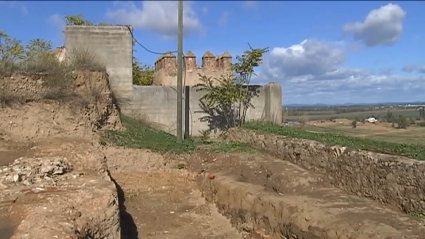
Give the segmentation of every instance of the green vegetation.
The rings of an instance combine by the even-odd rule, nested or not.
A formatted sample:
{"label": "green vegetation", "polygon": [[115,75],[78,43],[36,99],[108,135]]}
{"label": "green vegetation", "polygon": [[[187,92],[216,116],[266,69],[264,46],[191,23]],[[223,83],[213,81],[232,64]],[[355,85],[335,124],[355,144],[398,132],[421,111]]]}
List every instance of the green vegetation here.
{"label": "green vegetation", "polygon": [[417,218],[421,219],[425,219],[425,213],[415,212],[411,212],[410,215]]}
{"label": "green vegetation", "polygon": [[205,94],[200,100],[199,104],[202,111],[208,115],[201,120],[209,123],[211,129],[217,129],[225,130],[225,129],[242,125],[245,121],[247,110],[252,107],[251,100],[257,93],[256,90],[249,86],[251,79],[254,74],[254,68],[259,66],[263,60],[263,56],[268,50],[268,48],[260,48],[254,49],[249,44],[249,49],[244,52],[241,56],[235,56],[238,62],[232,65],[233,74],[222,75],[218,78],[207,77],[199,74],[201,83],[195,86],[199,92],[204,90]]}
{"label": "green vegetation", "polygon": [[[207,142],[205,146],[207,147],[202,147],[202,149],[209,152],[220,153],[234,153],[238,152],[249,153],[255,153],[256,151],[249,144],[237,142],[221,141],[216,141],[212,142]],[[202,145],[197,145],[200,146]]]}
{"label": "green vegetation", "polygon": [[[329,120],[341,118],[349,119],[354,120],[355,118],[364,119],[370,117],[374,117],[378,119],[387,119],[388,115],[388,110],[371,110],[369,111],[344,113],[336,114],[332,112],[323,112],[323,114],[314,114],[311,112],[299,112],[298,114],[285,116],[285,120],[300,120],[302,119],[310,121],[315,120]],[[411,117],[420,118],[420,112],[414,109],[396,109],[389,112],[391,116],[395,116],[402,115],[405,117]]]}
{"label": "green vegetation", "polygon": [[109,143],[116,146],[120,146],[130,148],[149,149],[156,152],[165,153],[189,153],[195,151],[193,150],[201,149],[205,151],[217,153],[233,153],[238,152],[251,153],[255,150],[247,144],[234,142],[208,141],[205,139],[185,139],[182,144],[177,143],[176,137],[168,133],[152,128],[144,122],[127,116],[122,116],[121,118],[122,122],[126,129],[123,131],[117,131],[109,130],[104,133],[99,143],[102,145],[106,145]]}
{"label": "green vegetation", "polygon": [[40,93],[41,99],[53,99],[62,101],[67,100],[76,100],[72,93],[69,89],[72,81],[73,76],[72,71],[76,70],[93,71],[104,71],[105,67],[98,62],[95,56],[85,49],[74,49],[69,52],[68,57],[65,62],[60,62],[52,51],[52,42],[37,38],[30,40],[27,45],[23,45],[20,41],[11,37],[5,31],[0,31],[0,107],[13,106],[11,105],[23,103],[24,100],[22,92],[10,91],[10,79],[2,76],[10,76],[14,73],[20,73],[33,76],[37,74],[37,77],[42,79],[42,84],[46,90]]}
{"label": "green vegetation", "polygon": [[129,148],[144,148],[149,149],[153,151],[160,152],[179,153],[183,153],[193,151],[196,147],[194,141],[190,139],[186,139],[182,144],[178,144],[176,137],[163,131],[157,130],[147,125],[141,121],[132,118],[127,116],[122,116],[122,122],[126,129],[125,131],[106,131],[104,135],[104,141],[109,142],[117,146],[123,146]]}
{"label": "green vegetation", "polygon": [[324,143],[328,145],[338,145],[348,147],[354,149],[359,149],[378,152],[400,155],[421,160],[425,160],[425,147],[419,145],[403,144],[394,143],[363,138],[359,138],[332,133],[317,133],[311,132],[301,129],[297,129],[268,123],[256,122],[248,122],[242,127],[261,132],[282,135],[292,138],[296,138],[312,140]]}

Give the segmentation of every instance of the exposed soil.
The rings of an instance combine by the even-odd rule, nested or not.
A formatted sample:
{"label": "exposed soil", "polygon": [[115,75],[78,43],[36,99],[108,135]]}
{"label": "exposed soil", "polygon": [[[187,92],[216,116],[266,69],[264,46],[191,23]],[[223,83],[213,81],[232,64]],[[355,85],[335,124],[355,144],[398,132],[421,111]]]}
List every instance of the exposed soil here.
{"label": "exposed soil", "polygon": [[[122,226],[123,238],[156,238],[160,239],[171,238],[180,238],[195,239],[202,238],[213,239],[242,238],[242,234],[232,227],[228,219],[220,214],[213,204],[207,204],[201,193],[193,175],[185,170],[175,169],[176,162],[166,160],[161,156],[142,150],[136,150],[108,148],[106,152],[111,170],[111,174],[123,191],[122,200]],[[131,167],[126,167],[129,165],[128,158],[131,162]]]}
{"label": "exposed soil", "polygon": [[[106,74],[84,73],[73,77],[73,91],[85,99],[77,104],[45,100],[40,98],[42,76],[35,79],[24,76],[4,78],[5,82],[26,97],[25,104],[10,108],[0,108],[0,167],[15,162],[16,158],[25,157],[32,162],[53,157],[60,157],[72,163],[72,171],[66,172],[39,184],[26,185],[13,175],[13,182],[0,183],[0,239],[19,238],[118,238],[120,232],[122,238],[186,239],[269,238],[328,239],[405,238],[424,238],[425,232],[424,221],[399,212],[395,209],[364,198],[347,195],[326,183],[323,176],[308,171],[290,163],[259,153],[224,154],[199,152],[188,155],[160,155],[144,150],[127,149],[99,146],[96,131],[105,128],[120,128],[118,114],[108,87]],[[9,177],[2,168],[0,176]],[[119,229],[119,215],[121,224]]]}
{"label": "exposed soil", "polygon": [[270,236],[270,238],[396,238],[425,238],[425,221],[399,212],[397,208],[386,207],[378,202],[360,197],[349,195],[324,182],[324,176],[312,173],[291,163],[269,156],[258,154],[230,154],[226,155],[198,153],[184,157],[188,162],[188,167],[192,170],[203,174],[201,187],[206,198],[217,205],[221,213],[231,218],[232,224],[241,230],[247,231],[251,236],[256,235],[260,238]]}

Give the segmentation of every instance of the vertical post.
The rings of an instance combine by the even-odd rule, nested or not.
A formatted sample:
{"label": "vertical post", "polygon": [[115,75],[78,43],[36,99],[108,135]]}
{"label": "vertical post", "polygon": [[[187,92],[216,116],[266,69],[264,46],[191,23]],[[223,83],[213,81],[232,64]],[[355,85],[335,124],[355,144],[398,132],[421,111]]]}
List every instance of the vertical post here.
{"label": "vertical post", "polygon": [[183,0],[179,0],[178,3],[178,55],[177,59],[178,63],[177,80],[177,140],[179,144],[183,141],[182,126],[183,128],[182,115],[182,82],[183,66],[182,62],[183,52]]}
{"label": "vertical post", "polygon": [[190,131],[190,116],[189,112],[190,104],[189,99],[190,101],[190,88],[189,86],[185,86],[185,105],[184,109],[185,117],[185,126],[184,137],[187,138],[189,137]]}

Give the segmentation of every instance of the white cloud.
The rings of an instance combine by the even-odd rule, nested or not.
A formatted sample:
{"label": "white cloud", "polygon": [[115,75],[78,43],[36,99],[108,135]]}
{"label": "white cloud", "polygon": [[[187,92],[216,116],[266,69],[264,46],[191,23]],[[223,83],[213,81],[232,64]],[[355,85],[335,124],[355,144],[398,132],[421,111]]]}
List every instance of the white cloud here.
{"label": "white cloud", "polygon": [[345,32],[351,33],[353,35],[354,39],[362,41],[365,45],[370,47],[380,45],[387,45],[392,44],[398,41],[402,32],[403,28],[403,23],[406,13],[401,7],[396,4],[391,4],[391,3],[371,11],[365,19],[364,22],[358,22],[346,24],[343,28]]}
{"label": "white cloud", "polygon": [[345,56],[344,52],[341,48],[333,47],[328,43],[312,39],[307,39],[300,43],[286,48],[284,47],[276,47],[271,50],[269,59],[267,63],[268,72],[274,75],[279,75],[287,77],[309,75],[320,75],[335,70],[344,62]]}
{"label": "white cloud", "polygon": [[[107,12],[105,16],[121,24],[129,24],[136,28],[141,28],[150,30],[161,34],[166,37],[177,36],[178,12],[178,1],[142,1],[140,8],[133,2],[113,2],[117,9]],[[186,35],[197,31],[202,31],[203,27],[198,18],[193,6],[193,2],[184,1],[183,15],[184,29]]]}
{"label": "white cloud", "polygon": [[47,20],[48,23],[51,24],[56,27],[62,30],[63,30],[66,24],[65,19],[64,21],[64,16],[62,16],[58,14],[52,14]]}
{"label": "white cloud", "polygon": [[228,13],[229,12],[223,12],[218,20],[218,24],[221,25],[227,25]]}
{"label": "white cloud", "polygon": [[342,103],[379,102],[388,101],[402,101],[417,100],[421,97],[425,97],[425,93],[419,90],[425,87],[425,75],[421,76],[405,75],[394,75],[390,70],[386,69],[378,73],[365,69],[354,69],[343,67],[346,57],[346,50],[338,43],[333,43],[309,39],[300,43],[289,47],[274,47],[265,58],[264,64],[260,68],[260,73],[252,82],[257,83],[277,82],[282,84],[283,88],[283,95],[284,103],[306,103],[310,104],[321,103],[331,103],[335,104]]}

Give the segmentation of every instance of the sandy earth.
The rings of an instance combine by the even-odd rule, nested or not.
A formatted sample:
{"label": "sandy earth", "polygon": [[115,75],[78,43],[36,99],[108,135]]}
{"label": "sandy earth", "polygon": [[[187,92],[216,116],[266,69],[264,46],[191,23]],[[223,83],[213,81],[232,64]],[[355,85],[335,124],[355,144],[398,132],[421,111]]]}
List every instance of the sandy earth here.
{"label": "sandy earth", "polygon": [[241,234],[231,227],[229,220],[220,214],[213,204],[207,204],[200,192],[194,175],[186,170],[176,170],[177,161],[168,160],[160,155],[141,150],[108,148],[105,150],[108,160],[108,164],[111,169],[111,174],[124,192],[123,202],[125,210],[122,214],[124,238],[156,238],[160,239],[173,238],[184,238],[191,239],[204,238],[211,239],[242,238]]}

